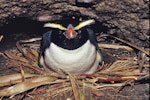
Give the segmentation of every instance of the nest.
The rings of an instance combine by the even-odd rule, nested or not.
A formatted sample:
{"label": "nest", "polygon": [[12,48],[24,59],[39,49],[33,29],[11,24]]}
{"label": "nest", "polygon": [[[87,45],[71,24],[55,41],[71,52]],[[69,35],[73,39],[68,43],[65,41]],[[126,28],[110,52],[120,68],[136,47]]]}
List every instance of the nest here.
{"label": "nest", "polygon": [[[48,73],[43,70],[43,69],[38,67],[38,61],[39,43],[41,39],[42,38],[34,38],[27,40],[21,40],[16,43],[16,48],[18,49],[14,49],[8,50],[0,54],[4,57],[8,59],[7,65],[12,67],[14,71],[14,74],[12,74],[0,76],[0,85],[1,87],[0,92],[0,96],[1,98],[5,97],[9,97],[11,98],[15,96],[16,95],[25,93],[28,98],[37,99],[43,99],[45,100],[55,98],[59,95],[64,95],[64,93],[67,93],[67,97],[66,95],[65,98],[70,99],[72,98],[76,100],[84,100],[86,95],[91,96],[89,95],[93,94],[98,97],[100,97],[106,95],[102,90],[112,89],[113,90],[117,93],[124,87],[130,84],[134,85],[134,83],[138,82],[144,79],[148,79],[149,78],[149,74],[148,70],[150,65],[146,62],[149,60],[147,56],[149,56],[149,52],[125,41],[120,39],[116,37],[112,37],[114,38],[128,45],[129,46],[124,46],[116,44],[99,44],[99,46],[102,50],[107,49],[105,52],[112,56],[115,56],[111,54],[107,51],[112,51],[112,49],[117,50],[118,50],[122,53],[119,55],[115,55],[117,59],[117,60],[111,63],[107,63],[103,62],[94,74],[90,74],[86,75],[87,74],[79,75],[72,75],[68,73],[67,75],[60,75],[54,72]],[[140,55],[136,56],[134,49],[138,50],[140,53]],[[1,38],[2,40],[2,35]]]}

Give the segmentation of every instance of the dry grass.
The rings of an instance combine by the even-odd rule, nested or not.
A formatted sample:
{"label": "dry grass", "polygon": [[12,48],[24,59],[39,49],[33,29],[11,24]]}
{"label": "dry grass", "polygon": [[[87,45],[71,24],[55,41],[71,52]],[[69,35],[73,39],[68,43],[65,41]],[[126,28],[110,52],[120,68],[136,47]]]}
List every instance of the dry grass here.
{"label": "dry grass", "polygon": [[[8,65],[16,67],[20,73],[13,74],[1,76],[0,79],[1,80],[0,85],[2,89],[0,91],[0,97],[3,97],[8,96],[12,97],[18,94],[22,93],[26,91],[33,90],[29,92],[28,91],[28,96],[32,98],[33,99],[38,99],[54,97],[61,94],[65,92],[72,91],[73,95],[69,95],[72,97],[76,100],[84,100],[85,96],[85,92],[86,88],[92,89],[90,93],[97,95],[95,96],[101,96],[106,95],[100,90],[116,87],[119,89],[128,84],[146,77],[147,79],[149,76],[149,72],[145,69],[149,68],[149,64],[146,64],[146,59],[145,59],[148,54],[149,57],[149,54],[143,50],[136,48],[137,49],[141,52],[142,56],[139,57],[139,59],[134,59],[130,60],[126,59],[118,59],[118,60],[114,62],[109,64],[105,64],[105,62],[101,65],[95,74],[85,75],[72,75],[68,73],[68,75],[64,76],[58,74],[54,72],[48,73],[46,72],[42,69],[38,67],[37,61],[38,57],[39,43],[35,43],[41,39],[39,38],[33,38],[35,39],[17,41],[16,46],[17,44],[17,50],[8,50],[1,54],[6,58],[10,58],[9,59]],[[109,47],[115,49],[124,49],[128,52],[133,52],[134,48],[130,48],[133,47],[129,44],[132,47],[118,45],[104,44],[99,44],[100,48],[104,48]],[[48,87],[43,87],[46,86]]]}

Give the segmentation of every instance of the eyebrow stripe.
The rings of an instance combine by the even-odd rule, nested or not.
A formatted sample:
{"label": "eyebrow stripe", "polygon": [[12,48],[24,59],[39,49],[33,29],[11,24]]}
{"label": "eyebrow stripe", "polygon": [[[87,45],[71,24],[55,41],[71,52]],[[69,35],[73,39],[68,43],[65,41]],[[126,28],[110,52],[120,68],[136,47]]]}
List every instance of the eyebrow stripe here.
{"label": "eyebrow stripe", "polygon": [[63,30],[68,30],[66,28],[59,24],[51,23],[47,23],[43,25],[45,26],[43,27],[45,27],[58,28],[58,29]]}
{"label": "eyebrow stripe", "polygon": [[[90,25],[95,23],[95,20],[93,19],[89,19],[91,20],[82,21],[84,22],[79,23],[79,25],[78,25],[73,29],[78,30],[81,28],[85,26]],[[66,30],[68,29],[59,24],[51,23],[47,23],[43,25],[45,26],[44,27],[58,28],[58,29],[62,30]]]}
{"label": "eyebrow stripe", "polygon": [[84,22],[78,23],[80,24],[76,26],[75,29],[76,30],[78,30],[83,27],[88,25],[96,23],[95,22],[95,20],[93,19],[89,19],[91,20],[82,21]]}

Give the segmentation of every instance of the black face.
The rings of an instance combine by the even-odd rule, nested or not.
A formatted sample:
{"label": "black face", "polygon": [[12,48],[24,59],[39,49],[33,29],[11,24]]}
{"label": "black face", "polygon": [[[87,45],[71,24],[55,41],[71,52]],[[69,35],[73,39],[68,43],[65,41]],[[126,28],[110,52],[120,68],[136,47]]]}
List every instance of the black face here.
{"label": "black face", "polygon": [[51,38],[51,42],[55,43],[56,45],[65,49],[72,50],[76,49],[82,46],[89,38],[88,32],[87,32],[86,28],[82,28],[82,29],[75,31],[77,32],[77,36],[75,38],[71,39],[67,39],[64,35],[63,33],[65,32],[58,29],[53,29],[52,32]]}

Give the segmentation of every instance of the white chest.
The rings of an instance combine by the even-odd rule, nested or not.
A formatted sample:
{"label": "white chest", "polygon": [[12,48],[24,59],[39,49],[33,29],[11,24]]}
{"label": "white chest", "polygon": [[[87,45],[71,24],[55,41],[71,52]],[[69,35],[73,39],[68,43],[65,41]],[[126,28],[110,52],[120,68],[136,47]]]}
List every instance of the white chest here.
{"label": "white chest", "polygon": [[50,68],[56,71],[58,70],[56,69],[62,69],[68,72],[73,73],[79,73],[86,72],[93,64],[94,63],[97,56],[97,53],[95,47],[91,44],[89,40],[84,44],[84,45],[77,49],[73,50],[67,50],[59,47],[53,43],[51,43],[50,47],[46,49],[45,54],[45,59],[44,57],[45,63],[49,68]]}

